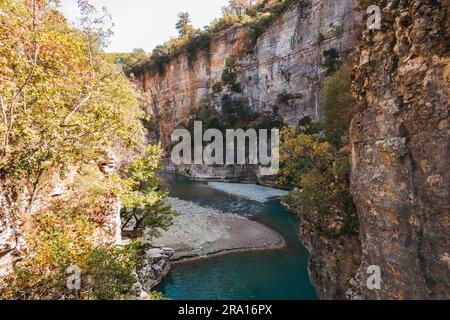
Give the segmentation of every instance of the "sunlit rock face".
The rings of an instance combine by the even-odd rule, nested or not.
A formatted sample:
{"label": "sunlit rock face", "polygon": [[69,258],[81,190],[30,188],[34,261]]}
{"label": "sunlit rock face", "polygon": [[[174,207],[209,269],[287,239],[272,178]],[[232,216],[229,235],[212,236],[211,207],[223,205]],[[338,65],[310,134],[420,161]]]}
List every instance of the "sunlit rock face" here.
{"label": "sunlit rock face", "polygon": [[[450,295],[450,272],[449,173],[450,169],[448,104],[449,100],[449,32],[448,1],[381,1],[382,13],[382,29],[374,32],[365,32],[357,55],[355,66],[354,95],[357,102],[357,110],[351,127],[352,161],[352,188],[360,219],[363,261],[358,273],[356,291],[362,298],[405,299],[448,299]],[[368,290],[365,280],[367,268],[370,264],[381,267],[382,283],[381,290]]]}
{"label": "sunlit rock face", "polygon": [[[355,21],[360,14],[353,10],[356,0],[306,0],[301,4],[290,8],[259,38],[256,44],[249,47],[247,31],[244,27],[236,27],[225,31],[213,39],[208,50],[200,50],[190,65],[187,55],[182,53],[167,64],[163,73],[147,72],[136,76],[139,83],[149,95],[149,110],[155,115],[158,121],[162,142],[167,145],[170,143],[170,136],[174,129],[186,118],[192,109],[207,105],[220,109],[223,94],[231,94],[244,100],[254,111],[267,112],[277,109],[288,123],[297,124],[299,120],[307,116],[314,119],[320,116],[319,102],[320,96],[320,87],[325,78],[325,69],[322,65],[325,50],[336,49],[343,59],[347,58],[354,47]],[[226,58],[233,55],[237,58],[238,80],[243,92],[238,94],[230,92],[222,82],[222,76]],[[279,102],[279,95],[284,93],[290,96],[289,101]]]}

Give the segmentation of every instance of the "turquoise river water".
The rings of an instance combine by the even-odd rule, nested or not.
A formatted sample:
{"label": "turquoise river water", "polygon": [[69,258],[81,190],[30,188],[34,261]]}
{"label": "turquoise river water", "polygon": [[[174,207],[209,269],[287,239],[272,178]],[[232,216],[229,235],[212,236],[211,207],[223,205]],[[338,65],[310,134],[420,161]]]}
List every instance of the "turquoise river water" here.
{"label": "turquoise river water", "polygon": [[308,253],[298,240],[298,218],[284,209],[278,201],[263,204],[235,197],[209,187],[206,183],[193,182],[183,177],[177,176],[168,176],[167,181],[170,188],[171,196],[186,200],[225,211],[245,215],[279,232],[285,239],[287,244],[286,248],[278,250],[233,253],[220,256],[210,257],[174,265],[166,278],[156,289],[172,300],[180,300],[316,300],[315,291],[311,284],[307,271]]}

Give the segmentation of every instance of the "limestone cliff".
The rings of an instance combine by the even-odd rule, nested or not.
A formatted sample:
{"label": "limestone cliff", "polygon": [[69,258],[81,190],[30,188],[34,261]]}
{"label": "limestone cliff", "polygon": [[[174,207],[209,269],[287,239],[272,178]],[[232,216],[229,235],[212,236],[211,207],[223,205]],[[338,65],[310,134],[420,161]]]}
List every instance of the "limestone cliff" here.
{"label": "limestone cliff", "polygon": [[[191,110],[207,104],[220,109],[222,96],[226,93],[231,94],[221,82],[226,58],[232,55],[237,56],[237,81],[243,90],[241,94],[234,94],[245,100],[254,111],[271,111],[277,107],[280,113],[288,123],[295,124],[306,115],[316,119],[320,113],[319,107],[320,86],[325,78],[325,70],[322,66],[323,52],[330,49],[336,49],[344,59],[353,49],[353,43],[355,20],[358,15],[353,9],[356,0],[305,0],[290,8],[277,19],[259,39],[249,52],[245,48],[248,44],[246,28],[238,26],[225,31],[213,38],[208,49],[199,51],[191,65],[186,53],[181,54],[167,64],[163,73],[145,72],[136,75],[139,82],[150,97],[150,110],[156,117],[160,128],[162,143],[169,144],[171,134],[180,122],[185,120]],[[285,93],[291,98],[285,103],[279,103],[279,95]]]}
{"label": "limestone cliff", "polygon": [[[450,299],[450,268],[449,173],[450,169],[448,104],[450,87],[449,44],[449,1],[414,0],[408,1],[393,0],[379,2],[382,9],[382,30],[364,32],[355,64],[354,95],[357,101],[357,110],[352,123],[351,134],[352,154],[352,188],[360,220],[363,261],[358,273],[354,297],[386,299]],[[382,279],[382,290],[368,290],[365,284],[369,264],[381,267]]]}
{"label": "limestone cliff", "polygon": [[340,237],[331,238],[321,233],[314,220],[309,217],[305,217],[300,225],[300,239],[303,244],[310,254],[308,269],[311,281],[316,289],[317,296],[322,300],[331,300],[335,299],[344,300],[347,298],[347,291],[351,284],[356,271],[361,263],[361,246],[358,235],[348,234],[338,236]]}

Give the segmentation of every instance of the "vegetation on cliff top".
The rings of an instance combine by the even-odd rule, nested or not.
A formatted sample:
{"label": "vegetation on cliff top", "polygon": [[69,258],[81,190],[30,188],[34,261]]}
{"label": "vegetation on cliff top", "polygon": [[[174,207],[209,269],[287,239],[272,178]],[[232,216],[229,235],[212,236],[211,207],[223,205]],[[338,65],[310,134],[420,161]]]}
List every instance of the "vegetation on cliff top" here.
{"label": "vegetation on cliff top", "polygon": [[[277,18],[286,11],[286,9],[295,4],[299,5],[299,8],[306,8],[309,4],[309,0],[230,0],[228,6],[223,8],[223,16],[202,29],[196,29],[191,26],[188,13],[179,13],[178,20],[176,26],[179,33],[179,37],[171,40],[162,45],[157,46],[149,57],[142,59],[140,63],[136,65],[129,63],[124,67],[131,73],[139,74],[145,71],[149,71],[163,73],[168,62],[183,52],[187,53],[188,61],[191,66],[198,52],[203,49],[208,49],[212,38],[219,36],[222,32],[237,26],[243,27],[248,31],[247,38],[246,50],[252,50],[258,39]],[[124,55],[119,55],[120,59]]]}

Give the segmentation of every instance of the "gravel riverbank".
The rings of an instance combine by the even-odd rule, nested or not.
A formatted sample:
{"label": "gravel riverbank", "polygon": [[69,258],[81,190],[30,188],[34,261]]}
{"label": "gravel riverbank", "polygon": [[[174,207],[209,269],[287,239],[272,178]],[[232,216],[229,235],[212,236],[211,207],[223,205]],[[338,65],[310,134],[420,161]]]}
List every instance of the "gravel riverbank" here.
{"label": "gravel riverbank", "polygon": [[155,245],[169,247],[176,251],[171,260],[176,261],[205,257],[209,255],[218,254],[223,254],[238,251],[273,249],[284,248],[285,242],[281,235],[267,227],[259,223],[237,215],[220,211],[212,208],[203,207],[191,202],[173,198],[167,198],[167,203],[171,204],[174,209],[182,214],[175,218],[172,226],[167,231],[163,231],[160,237],[152,242]]}

